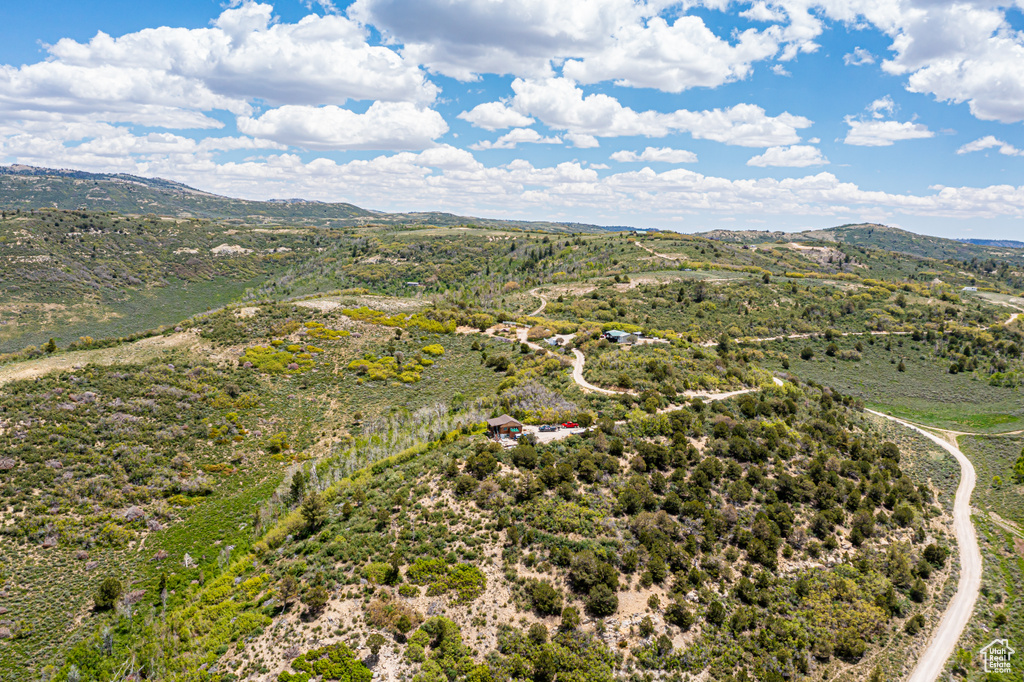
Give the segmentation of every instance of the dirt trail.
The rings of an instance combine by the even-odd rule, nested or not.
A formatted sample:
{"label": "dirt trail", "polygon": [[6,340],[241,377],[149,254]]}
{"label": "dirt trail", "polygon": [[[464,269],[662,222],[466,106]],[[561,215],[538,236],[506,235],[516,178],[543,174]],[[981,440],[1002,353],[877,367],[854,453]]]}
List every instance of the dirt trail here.
{"label": "dirt trail", "polygon": [[532,317],[539,316],[543,311],[545,309],[548,302],[547,298],[543,294],[542,295],[536,287],[529,292],[533,296],[540,299],[542,303],[537,309],[529,313],[527,317]]}
{"label": "dirt trail", "polygon": [[960,554],[960,576],[956,592],[949,604],[925,651],[920,657],[907,682],[935,682],[941,675],[960,638],[963,631],[972,615],[981,584],[982,560],[974,527],[971,521],[970,497],[975,485],[976,475],[973,465],[958,447],[955,433],[938,430],[942,438],[911,423],[871,410],[866,410],[872,414],[888,419],[920,433],[953,455],[961,467],[961,479],[956,492],[953,511],[954,527]]}
{"label": "dirt trail", "polygon": [[166,350],[183,346],[197,347],[204,345],[196,331],[184,331],[165,336],[156,336],[108,348],[68,352],[15,363],[0,367],[0,386],[12,381],[35,378],[56,371],[69,371],[89,364],[106,365],[138,361],[151,358]]}
{"label": "dirt trail", "polygon": [[657,257],[665,259],[674,262],[679,262],[681,258],[665,254],[659,253],[648,247],[636,241],[636,245],[640,248]]}

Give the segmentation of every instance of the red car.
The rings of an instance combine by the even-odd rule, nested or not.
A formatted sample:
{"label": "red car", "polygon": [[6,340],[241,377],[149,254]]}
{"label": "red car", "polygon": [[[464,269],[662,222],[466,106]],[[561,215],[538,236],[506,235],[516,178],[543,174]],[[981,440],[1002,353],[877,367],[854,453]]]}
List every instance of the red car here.
{"label": "red car", "polygon": [[575,428],[579,428],[579,424],[575,422],[566,422],[562,424],[563,428],[570,429]]}

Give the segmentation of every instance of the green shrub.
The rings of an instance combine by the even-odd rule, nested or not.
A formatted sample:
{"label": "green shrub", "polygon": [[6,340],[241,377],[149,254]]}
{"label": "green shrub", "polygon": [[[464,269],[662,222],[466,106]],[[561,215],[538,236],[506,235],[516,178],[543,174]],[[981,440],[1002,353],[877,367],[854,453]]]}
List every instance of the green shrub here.
{"label": "green shrub", "polygon": [[111,576],[106,578],[101,582],[94,598],[95,608],[98,610],[106,610],[112,608],[116,601],[120,596],[122,592],[122,587],[120,582],[115,578]]}
{"label": "green shrub", "polygon": [[531,592],[531,599],[533,608],[538,614],[543,616],[556,615],[561,613],[563,602],[562,594],[548,583],[543,581],[537,581],[533,585]]}
{"label": "green shrub", "polygon": [[612,615],[618,610],[618,596],[605,584],[601,583],[596,585],[591,589],[586,601],[587,610],[596,617],[604,617]]}
{"label": "green shrub", "polygon": [[[296,658],[291,665],[293,669],[307,675],[304,679],[308,680],[310,675],[320,676],[323,680],[336,680],[340,682],[370,682],[373,676],[372,672],[357,659],[353,651],[343,643],[337,643],[309,651]],[[293,681],[300,679],[297,675],[288,678]]]}

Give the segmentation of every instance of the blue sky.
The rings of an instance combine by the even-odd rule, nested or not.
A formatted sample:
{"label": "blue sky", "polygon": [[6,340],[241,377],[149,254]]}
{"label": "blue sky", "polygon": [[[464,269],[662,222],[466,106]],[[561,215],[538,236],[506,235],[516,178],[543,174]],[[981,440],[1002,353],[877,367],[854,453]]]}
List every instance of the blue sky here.
{"label": "blue sky", "polygon": [[394,211],[443,210],[478,216],[560,220],[696,231],[715,228],[796,230],[869,220],[950,237],[1024,238],[1024,1],[939,3],[928,0],[787,0],[750,2],[639,0],[402,0],[235,2],[188,0],[153,3],[55,0],[0,8],[0,162],[166,177],[209,191],[255,199],[301,197]]}

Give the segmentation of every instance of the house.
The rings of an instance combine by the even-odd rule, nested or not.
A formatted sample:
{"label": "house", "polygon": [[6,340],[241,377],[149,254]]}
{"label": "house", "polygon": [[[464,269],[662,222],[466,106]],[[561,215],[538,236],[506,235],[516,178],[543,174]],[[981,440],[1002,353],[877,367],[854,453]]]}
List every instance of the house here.
{"label": "house", "polygon": [[985,673],[1011,673],[1011,656],[1016,651],[1010,648],[1008,640],[1004,638],[994,640],[980,650],[980,653],[983,663]]}
{"label": "house", "polygon": [[962,291],[965,292],[976,292],[978,291],[977,287],[973,286],[965,286],[967,287],[963,287]]}
{"label": "house", "polygon": [[503,438],[509,438],[516,439],[523,433],[523,424],[506,414],[498,417],[487,420],[488,431],[492,437],[499,440]]}
{"label": "house", "polygon": [[545,343],[552,346],[560,346],[562,343],[562,339],[556,336],[555,336],[544,339]]}
{"label": "house", "polygon": [[627,344],[632,344],[637,342],[642,335],[638,333],[630,333],[619,330],[611,330],[604,333],[604,338],[614,343]]}

